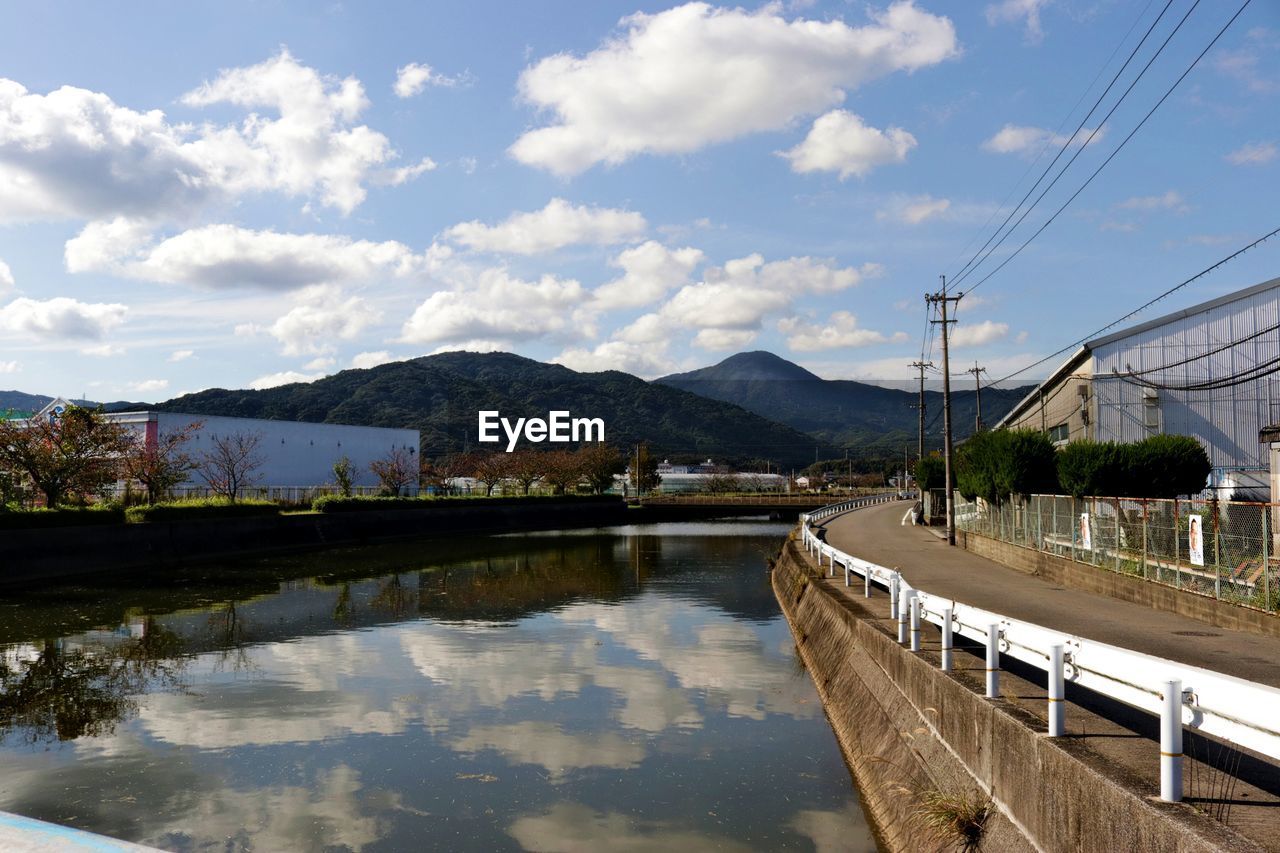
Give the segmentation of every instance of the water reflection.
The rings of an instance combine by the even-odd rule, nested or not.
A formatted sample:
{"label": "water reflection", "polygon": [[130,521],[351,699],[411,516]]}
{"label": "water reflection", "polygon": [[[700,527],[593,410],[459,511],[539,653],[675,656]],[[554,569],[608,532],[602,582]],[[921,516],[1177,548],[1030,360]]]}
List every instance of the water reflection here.
{"label": "water reflection", "polygon": [[873,849],[812,686],[794,664],[789,635],[764,578],[762,557],[787,531],[775,523],[690,525],[408,544],[193,571],[107,588],[84,587],[39,596],[0,600],[6,619],[0,684],[0,808],[174,849],[583,849],[722,848]]}

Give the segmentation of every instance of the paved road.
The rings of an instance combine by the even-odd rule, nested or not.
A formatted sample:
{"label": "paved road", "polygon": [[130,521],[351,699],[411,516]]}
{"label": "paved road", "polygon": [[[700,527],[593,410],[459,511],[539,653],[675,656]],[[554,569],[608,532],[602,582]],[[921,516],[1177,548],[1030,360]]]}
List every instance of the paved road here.
{"label": "paved road", "polygon": [[909,504],[894,503],[851,512],[826,520],[826,541],[845,552],[881,565],[900,569],[913,586],[985,609],[1064,632],[1266,684],[1280,687],[1280,640],[1215,627],[1193,619],[1086,592],[1066,589],[948,545],[928,530],[899,523]]}

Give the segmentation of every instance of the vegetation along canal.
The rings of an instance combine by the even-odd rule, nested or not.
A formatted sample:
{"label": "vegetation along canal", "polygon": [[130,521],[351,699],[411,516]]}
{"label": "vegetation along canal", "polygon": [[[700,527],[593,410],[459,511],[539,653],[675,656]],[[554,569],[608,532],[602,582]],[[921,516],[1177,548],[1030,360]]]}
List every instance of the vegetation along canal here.
{"label": "vegetation along canal", "polygon": [[874,841],[811,681],[796,663],[791,636],[768,584],[764,564],[790,528],[775,522],[737,520],[408,543],[194,569],[0,597],[0,809],[173,850],[262,850],[875,849]]}

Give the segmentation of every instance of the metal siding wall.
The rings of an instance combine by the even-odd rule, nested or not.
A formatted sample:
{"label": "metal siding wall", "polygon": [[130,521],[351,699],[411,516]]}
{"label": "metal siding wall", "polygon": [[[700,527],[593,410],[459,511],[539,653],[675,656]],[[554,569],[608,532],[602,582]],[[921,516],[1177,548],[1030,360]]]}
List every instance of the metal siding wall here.
{"label": "metal siding wall", "polygon": [[[1145,370],[1189,358],[1280,323],[1280,289],[1271,289],[1140,333],[1096,349],[1097,366],[1094,383],[1099,439],[1131,442],[1146,437],[1142,387],[1119,378],[1108,378],[1112,371]],[[1269,456],[1258,440],[1258,431],[1273,420],[1270,377],[1258,378],[1231,387],[1206,391],[1158,391],[1162,432],[1195,436],[1204,443],[1216,468],[1267,467]],[[1185,384],[1229,376],[1280,356],[1280,331],[1272,331],[1217,354],[1144,377],[1162,384]]]}

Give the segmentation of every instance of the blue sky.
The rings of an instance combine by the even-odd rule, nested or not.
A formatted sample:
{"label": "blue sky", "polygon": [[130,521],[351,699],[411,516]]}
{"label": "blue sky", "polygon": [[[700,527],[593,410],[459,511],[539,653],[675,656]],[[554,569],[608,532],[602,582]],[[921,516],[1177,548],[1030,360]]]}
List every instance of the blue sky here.
{"label": "blue sky", "polygon": [[[1070,0],[1001,0],[915,3],[798,2],[749,7],[600,2],[332,5],[281,2],[197,4],[9,4],[0,44],[0,388],[152,401],[208,387],[262,387],[449,349],[502,349],[584,370],[622,369],[648,377],[711,363],[739,350],[766,348],[830,378],[906,378],[921,349],[925,291],[959,269],[1046,165],[1165,4]],[[1029,248],[962,302],[955,357],[1003,375],[1078,338],[1273,228],[1280,177],[1280,6],[1255,0],[1189,77],[1089,188]],[[1027,221],[961,289],[973,284],[1046,219],[1118,144],[1235,11],[1236,3],[1200,3],[1125,101]],[[1271,242],[1240,258],[1150,312],[1171,310],[1280,275],[1280,245]],[[1174,0],[1119,86],[1124,87],[1194,1]]]}

